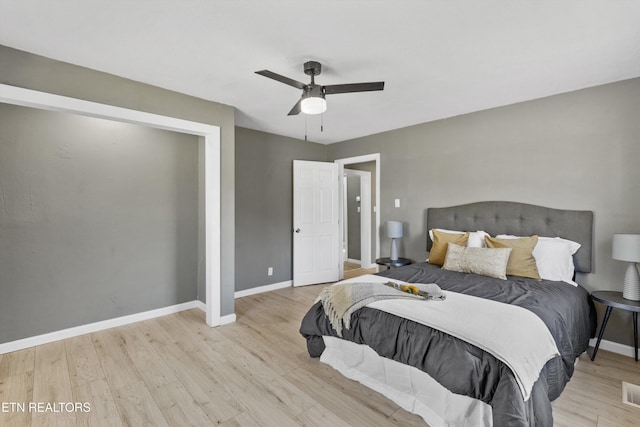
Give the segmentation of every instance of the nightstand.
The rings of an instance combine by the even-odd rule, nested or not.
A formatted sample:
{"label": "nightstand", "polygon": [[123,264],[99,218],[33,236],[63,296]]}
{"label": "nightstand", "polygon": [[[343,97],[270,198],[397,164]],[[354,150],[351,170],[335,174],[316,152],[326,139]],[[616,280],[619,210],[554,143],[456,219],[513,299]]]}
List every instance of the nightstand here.
{"label": "nightstand", "polygon": [[632,312],[633,320],[633,327],[635,351],[635,361],[638,362],[638,329],[637,322],[638,312],[640,312],[640,301],[634,301],[622,298],[622,292],[608,291],[597,291],[590,293],[593,300],[607,306],[603,321],[600,329],[595,347],[591,357],[592,362],[594,360],[598,349],[607,323],[612,309],[613,307]]}
{"label": "nightstand", "polygon": [[399,259],[392,261],[390,258],[387,257],[383,258],[376,259],[376,264],[384,266],[386,266],[388,270],[392,267],[400,267],[408,265],[412,263],[413,262],[409,259],[403,258],[397,258]]}

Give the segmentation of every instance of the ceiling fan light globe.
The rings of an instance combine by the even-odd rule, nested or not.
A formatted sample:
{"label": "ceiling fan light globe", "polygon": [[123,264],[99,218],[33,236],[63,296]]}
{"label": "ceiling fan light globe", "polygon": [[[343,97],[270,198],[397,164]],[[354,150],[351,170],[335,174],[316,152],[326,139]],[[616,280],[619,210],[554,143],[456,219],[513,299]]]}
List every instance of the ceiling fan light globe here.
{"label": "ceiling fan light globe", "polygon": [[306,97],[301,102],[301,111],[305,114],[309,114],[311,115],[316,114],[320,114],[325,112],[327,108],[327,104],[325,99],[321,97]]}

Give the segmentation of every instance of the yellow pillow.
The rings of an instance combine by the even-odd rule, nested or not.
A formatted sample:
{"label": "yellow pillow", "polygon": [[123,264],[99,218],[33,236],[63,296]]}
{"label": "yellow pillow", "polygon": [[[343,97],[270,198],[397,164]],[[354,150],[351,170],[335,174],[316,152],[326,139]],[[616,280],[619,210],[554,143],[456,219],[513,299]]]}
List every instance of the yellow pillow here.
{"label": "yellow pillow", "polygon": [[506,274],[508,275],[532,278],[537,280],[541,280],[538,271],[535,258],[532,253],[538,241],[538,236],[536,235],[530,237],[510,239],[504,239],[488,237],[485,236],[485,241],[489,248],[510,248],[512,249],[507,266]]}
{"label": "yellow pillow", "polygon": [[444,263],[448,247],[448,243],[453,243],[462,246],[466,246],[469,236],[469,232],[462,234],[441,232],[436,229],[433,229],[433,244],[430,252],[428,261],[429,263],[442,266]]}

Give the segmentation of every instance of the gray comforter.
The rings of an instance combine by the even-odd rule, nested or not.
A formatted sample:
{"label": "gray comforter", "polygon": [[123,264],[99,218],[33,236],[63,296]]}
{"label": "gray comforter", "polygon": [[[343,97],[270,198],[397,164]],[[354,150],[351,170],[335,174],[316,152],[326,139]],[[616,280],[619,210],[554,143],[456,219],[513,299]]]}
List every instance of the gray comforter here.
{"label": "gray comforter", "polygon": [[[379,273],[380,275],[412,283],[436,283],[443,289],[516,305],[532,311],[544,321],[554,338],[561,355],[547,362],[533,388],[531,398],[525,403],[511,370],[490,354],[468,343],[435,329],[374,309],[364,307],[353,314],[350,329],[343,331],[343,339],[368,345],[380,355],[421,369],[452,392],[481,400],[492,406],[493,426],[551,426],[553,422],[551,402],[558,397],[573,374],[575,359],[587,349],[589,338],[594,335],[596,327],[595,311],[587,290],[560,282],[539,281],[509,276],[507,281],[482,276],[447,271],[426,262]],[[321,303],[316,303],[303,318],[300,331],[306,339],[310,356],[319,357],[324,350],[323,335],[337,336],[324,312]]]}

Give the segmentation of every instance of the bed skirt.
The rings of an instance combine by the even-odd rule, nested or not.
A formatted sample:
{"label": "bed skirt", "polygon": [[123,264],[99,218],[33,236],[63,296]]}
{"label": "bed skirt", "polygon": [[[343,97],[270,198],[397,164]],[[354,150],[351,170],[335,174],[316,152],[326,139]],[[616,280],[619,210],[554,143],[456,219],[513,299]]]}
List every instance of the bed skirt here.
{"label": "bed skirt", "polygon": [[433,379],[430,375],[416,368],[380,356],[367,345],[358,344],[335,337],[323,336],[326,348],[319,359],[346,377],[356,381],[380,393],[394,402],[407,411],[420,416],[432,427],[443,426],[492,426],[492,407],[482,401],[466,396],[452,393]]}

